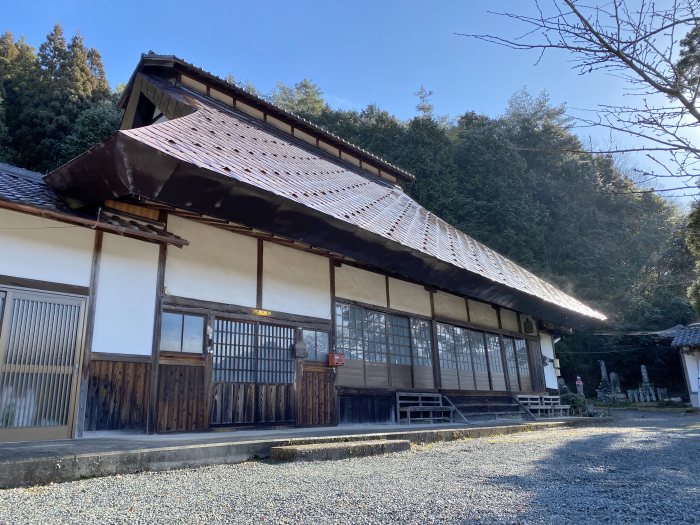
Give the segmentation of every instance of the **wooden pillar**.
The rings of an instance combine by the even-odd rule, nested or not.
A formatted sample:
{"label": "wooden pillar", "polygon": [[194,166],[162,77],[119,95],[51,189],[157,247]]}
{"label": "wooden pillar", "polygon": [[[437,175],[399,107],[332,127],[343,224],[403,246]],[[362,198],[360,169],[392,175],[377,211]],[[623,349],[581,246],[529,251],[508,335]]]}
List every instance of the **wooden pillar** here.
{"label": "wooden pillar", "polygon": [[[152,434],[156,432],[156,422],[158,399],[159,354],[161,327],[162,310],[164,291],[165,268],[167,255],[167,245],[161,244],[159,248],[159,252],[154,309],[154,320],[152,346],[151,367],[151,378],[150,393],[147,416],[147,433]],[[167,213],[161,210],[159,218],[160,222],[167,223]]]}
{"label": "wooden pillar", "polygon": [[[508,366],[507,358],[506,356],[503,335],[499,332],[498,336],[502,365],[507,391],[509,394],[512,390],[512,388]],[[499,330],[502,330],[501,312],[500,307],[494,307],[496,310]]]}
{"label": "wooden pillar", "polygon": [[80,373],[80,379],[78,389],[76,417],[74,425],[74,437],[78,438],[83,436],[85,425],[85,415],[87,403],[87,393],[89,382],[89,377],[91,362],[92,346],[99,276],[103,237],[103,231],[96,231],[94,241],[89,293],[87,304],[85,337],[84,342]]}
{"label": "wooden pillar", "polygon": [[437,322],[435,318],[434,292],[430,290],[431,325],[431,340],[433,364],[434,384],[434,388],[438,389],[442,388],[440,363],[439,358],[437,331]]}
{"label": "wooden pillar", "polygon": [[263,258],[264,242],[262,239],[258,239],[257,244],[257,269],[256,292],[256,309],[263,309]]}

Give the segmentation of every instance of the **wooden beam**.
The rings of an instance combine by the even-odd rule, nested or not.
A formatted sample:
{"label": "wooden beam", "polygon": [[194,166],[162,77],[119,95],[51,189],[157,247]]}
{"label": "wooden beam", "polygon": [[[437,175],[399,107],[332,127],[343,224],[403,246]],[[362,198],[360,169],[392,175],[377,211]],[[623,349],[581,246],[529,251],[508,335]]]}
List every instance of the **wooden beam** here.
{"label": "wooden beam", "polygon": [[270,316],[263,317],[252,313],[253,307],[235,305],[168,295],[163,295],[163,306],[183,311],[204,315],[211,313],[218,314],[228,314],[240,320],[263,322],[270,322],[281,325],[297,327],[302,326],[306,328],[329,331],[331,327],[331,320],[281,312],[272,311]]}
{"label": "wooden beam", "polygon": [[[165,267],[167,256],[167,246],[161,244],[159,252],[156,289],[154,305],[154,319],[151,360],[151,377],[150,394],[147,415],[147,433],[151,434],[156,432],[156,421],[158,397],[159,353],[161,328],[162,308],[164,292]],[[167,212],[161,211],[159,219],[162,222],[167,224]]]}
{"label": "wooden beam", "polygon": [[107,223],[68,214],[7,201],[0,200],[0,208],[40,217],[78,226],[86,227],[97,230],[149,242],[160,244],[171,244],[180,247],[188,245],[190,243],[183,239],[164,236],[153,233],[121,227]]}
{"label": "wooden beam", "polygon": [[75,430],[74,437],[78,438],[83,436],[85,425],[85,413],[87,405],[87,393],[89,381],[90,366],[92,357],[92,347],[96,306],[97,299],[100,268],[103,239],[103,232],[96,231],[94,240],[89,292],[87,304],[85,335],[81,363],[78,390],[78,404],[76,412]]}
{"label": "wooden beam", "polygon": [[263,275],[264,253],[264,242],[262,239],[258,239],[257,244],[257,267],[256,290],[256,309],[263,309]]}
{"label": "wooden beam", "polygon": [[66,284],[18,277],[12,276],[0,275],[0,285],[32,289],[65,294],[89,297],[91,290],[89,286],[83,286]]}
{"label": "wooden beam", "polygon": [[439,359],[439,353],[437,343],[437,322],[435,316],[434,292],[430,292],[431,325],[431,352],[433,363],[434,387],[440,390],[442,386],[441,377],[441,371]]}
{"label": "wooden beam", "polygon": [[129,362],[150,364],[152,359],[150,355],[142,355],[99,352],[94,352],[91,355],[92,362],[99,361]]}

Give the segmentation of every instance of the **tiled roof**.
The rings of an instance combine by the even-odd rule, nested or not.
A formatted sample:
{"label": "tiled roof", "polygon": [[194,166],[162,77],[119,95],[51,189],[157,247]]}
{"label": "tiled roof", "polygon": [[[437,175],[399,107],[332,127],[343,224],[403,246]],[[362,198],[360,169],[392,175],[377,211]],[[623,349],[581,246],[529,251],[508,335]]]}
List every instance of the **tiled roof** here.
{"label": "tiled roof", "polygon": [[4,163],[0,163],[0,200],[22,204],[39,208],[74,214],[50,187],[44,183],[42,174],[34,172]]}
{"label": "tiled roof", "polygon": [[195,99],[198,109],[189,115],[161,123],[119,132],[126,136],[176,159],[272,193],[380,236],[491,280],[587,317],[602,320],[606,317],[460,231],[421,206],[399,188],[370,175],[264,123],[195,92],[179,87]]}
{"label": "tiled roof", "polygon": [[[147,65],[157,65],[161,63],[171,63],[179,65],[189,73],[193,73],[203,76],[209,82],[218,84],[219,88],[228,91],[232,91],[236,96],[244,98],[247,102],[274,112],[279,117],[288,117],[294,121],[296,126],[300,126],[309,131],[319,134],[325,139],[350,152],[361,155],[377,163],[380,168],[391,171],[395,175],[407,180],[415,180],[414,175],[405,170],[333,133],[325,128],[314,123],[294,113],[273,104],[261,97],[223,79],[174,55],[160,55],[152,52],[142,55],[140,64],[136,67],[137,72]],[[123,107],[129,89],[128,85],[120,102]],[[134,80],[131,78],[129,84]]]}
{"label": "tiled roof", "polygon": [[161,228],[124,217],[110,211],[100,211],[96,213],[80,213],[70,209],[56,193],[44,182],[42,174],[24,169],[4,163],[0,163],[0,201],[27,206],[33,209],[55,212],[50,218],[63,219],[99,229],[105,229],[114,233],[120,233],[137,237],[159,238],[172,244],[181,245],[188,244],[183,239]]}
{"label": "tiled roof", "polygon": [[671,346],[675,347],[694,346],[700,346],[700,326],[696,325],[692,325],[678,331],[672,341]]}

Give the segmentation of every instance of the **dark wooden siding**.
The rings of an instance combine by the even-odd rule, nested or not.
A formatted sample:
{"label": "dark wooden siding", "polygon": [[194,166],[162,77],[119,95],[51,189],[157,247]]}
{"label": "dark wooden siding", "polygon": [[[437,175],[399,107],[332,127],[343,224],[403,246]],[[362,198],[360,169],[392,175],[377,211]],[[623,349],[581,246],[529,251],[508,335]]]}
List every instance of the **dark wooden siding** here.
{"label": "dark wooden siding", "polygon": [[414,387],[418,389],[425,388],[430,389],[434,388],[433,367],[415,366],[413,367],[414,383],[415,381]]}
{"label": "dark wooden siding", "polygon": [[352,387],[364,387],[365,383],[364,378],[364,361],[347,360],[345,365],[338,368],[337,384],[340,385]]}
{"label": "dark wooden siding", "polygon": [[490,391],[489,377],[488,372],[475,372],[476,380],[476,390]]}
{"label": "dark wooden siding", "polygon": [[144,360],[132,361],[128,359],[138,359],[138,356],[126,356],[109,359],[94,353],[91,361],[89,373],[86,411],[85,416],[85,430],[91,431],[100,430],[145,429],[150,387],[150,363]]}
{"label": "dark wooden siding", "polygon": [[208,411],[209,387],[207,383],[210,358],[203,356],[190,357],[185,355],[176,357],[172,356],[165,359],[161,358],[158,374],[158,390],[156,420],[156,432],[164,432],[202,431],[209,428],[209,415]]}
{"label": "dark wooden siding", "polygon": [[309,363],[304,363],[301,382],[299,405],[299,412],[297,424],[303,426],[311,426],[332,425],[336,424],[335,390],[334,385],[335,375],[334,370],[327,367],[323,367]]}
{"label": "dark wooden siding", "polygon": [[412,367],[409,365],[400,365],[391,363],[391,387],[399,389],[412,388],[413,384],[412,371]]}
{"label": "dark wooden siding", "polygon": [[460,390],[459,382],[459,378],[457,369],[444,367],[440,369],[441,376],[441,380],[442,388],[449,389]]}
{"label": "dark wooden siding", "polygon": [[339,423],[388,423],[395,422],[395,394],[393,393],[369,394],[352,394],[346,393],[339,395]]}
{"label": "dark wooden siding", "polygon": [[222,383],[218,382],[212,385],[211,420],[211,425],[282,424],[294,424],[294,384]]}

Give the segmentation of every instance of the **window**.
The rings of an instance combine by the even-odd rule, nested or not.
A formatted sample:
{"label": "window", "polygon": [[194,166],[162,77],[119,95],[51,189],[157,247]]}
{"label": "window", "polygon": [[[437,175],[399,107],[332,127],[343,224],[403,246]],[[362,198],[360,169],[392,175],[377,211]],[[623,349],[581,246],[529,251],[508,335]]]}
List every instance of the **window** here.
{"label": "window", "polygon": [[303,330],[303,335],[304,341],[307,347],[308,355],[308,360],[327,362],[328,360],[329,346],[329,336],[327,332],[322,332],[310,330]]}
{"label": "window", "polygon": [[469,330],[469,340],[474,362],[474,368],[476,372],[484,373],[488,373],[488,367],[487,360],[484,337],[484,333],[473,330]]}
{"label": "window", "polygon": [[518,367],[521,377],[527,377],[530,375],[528,359],[527,344],[525,340],[521,339],[515,339],[515,345],[518,362]]}
{"label": "window", "polygon": [[432,367],[431,323],[425,320],[411,319],[412,344],[413,354],[413,361],[416,366]]}
{"label": "window", "polygon": [[294,378],[294,372],[292,354],[292,349],[294,342],[294,328],[282,326],[258,324],[257,371],[257,382],[277,384],[292,383]]}
{"label": "window", "polygon": [[500,350],[499,336],[495,334],[490,334],[486,333],[486,341],[488,352],[488,357],[492,373],[499,373],[503,372],[503,365]]}
{"label": "window", "polygon": [[387,315],[387,326],[390,352],[392,364],[411,366],[411,340],[410,323],[409,318],[395,315]]}
{"label": "window", "polygon": [[240,383],[268,383],[277,384],[292,383],[294,376],[294,366],[292,354],[292,347],[294,343],[294,328],[281,326],[217,318],[215,322],[214,337],[212,352],[213,358],[213,380],[217,382]]}
{"label": "window", "polygon": [[438,323],[437,326],[437,342],[440,361],[440,367],[444,369],[455,369],[457,365],[455,350],[454,327],[446,324]]}
{"label": "window", "polygon": [[336,305],[336,350],[344,354],[348,360],[362,360],[378,363],[389,363],[395,365],[410,366],[414,364],[421,366],[432,366],[431,333],[431,325],[429,321],[415,319],[405,316],[385,313],[352,305],[340,304]]}
{"label": "window", "polygon": [[382,313],[370,310],[364,309],[364,320],[365,350],[366,348],[365,358],[367,362],[387,363],[386,315]]}
{"label": "window", "polygon": [[362,308],[355,306],[340,304],[336,304],[336,345],[338,352],[344,353],[347,359],[352,360],[364,360],[363,332],[363,319]]}
{"label": "window", "polygon": [[512,386],[517,386],[518,380],[518,364],[516,359],[515,350],[515,344],[513,339],[509,337],[503,337],[504,348],[508,373]]}
{"label": "window", "polygon": [[172,352],[202,353],[204,347],[205,319],[203,316],[185,314],[173,312],[162,312],[161,329],[160,350]]}
{"label": "window", "polygon": [[454,327],[454,332],[455,348],[457,360],[457,369],[470,371],[472,370],[471,351],[469,341],[469,330],[458,327]]}

